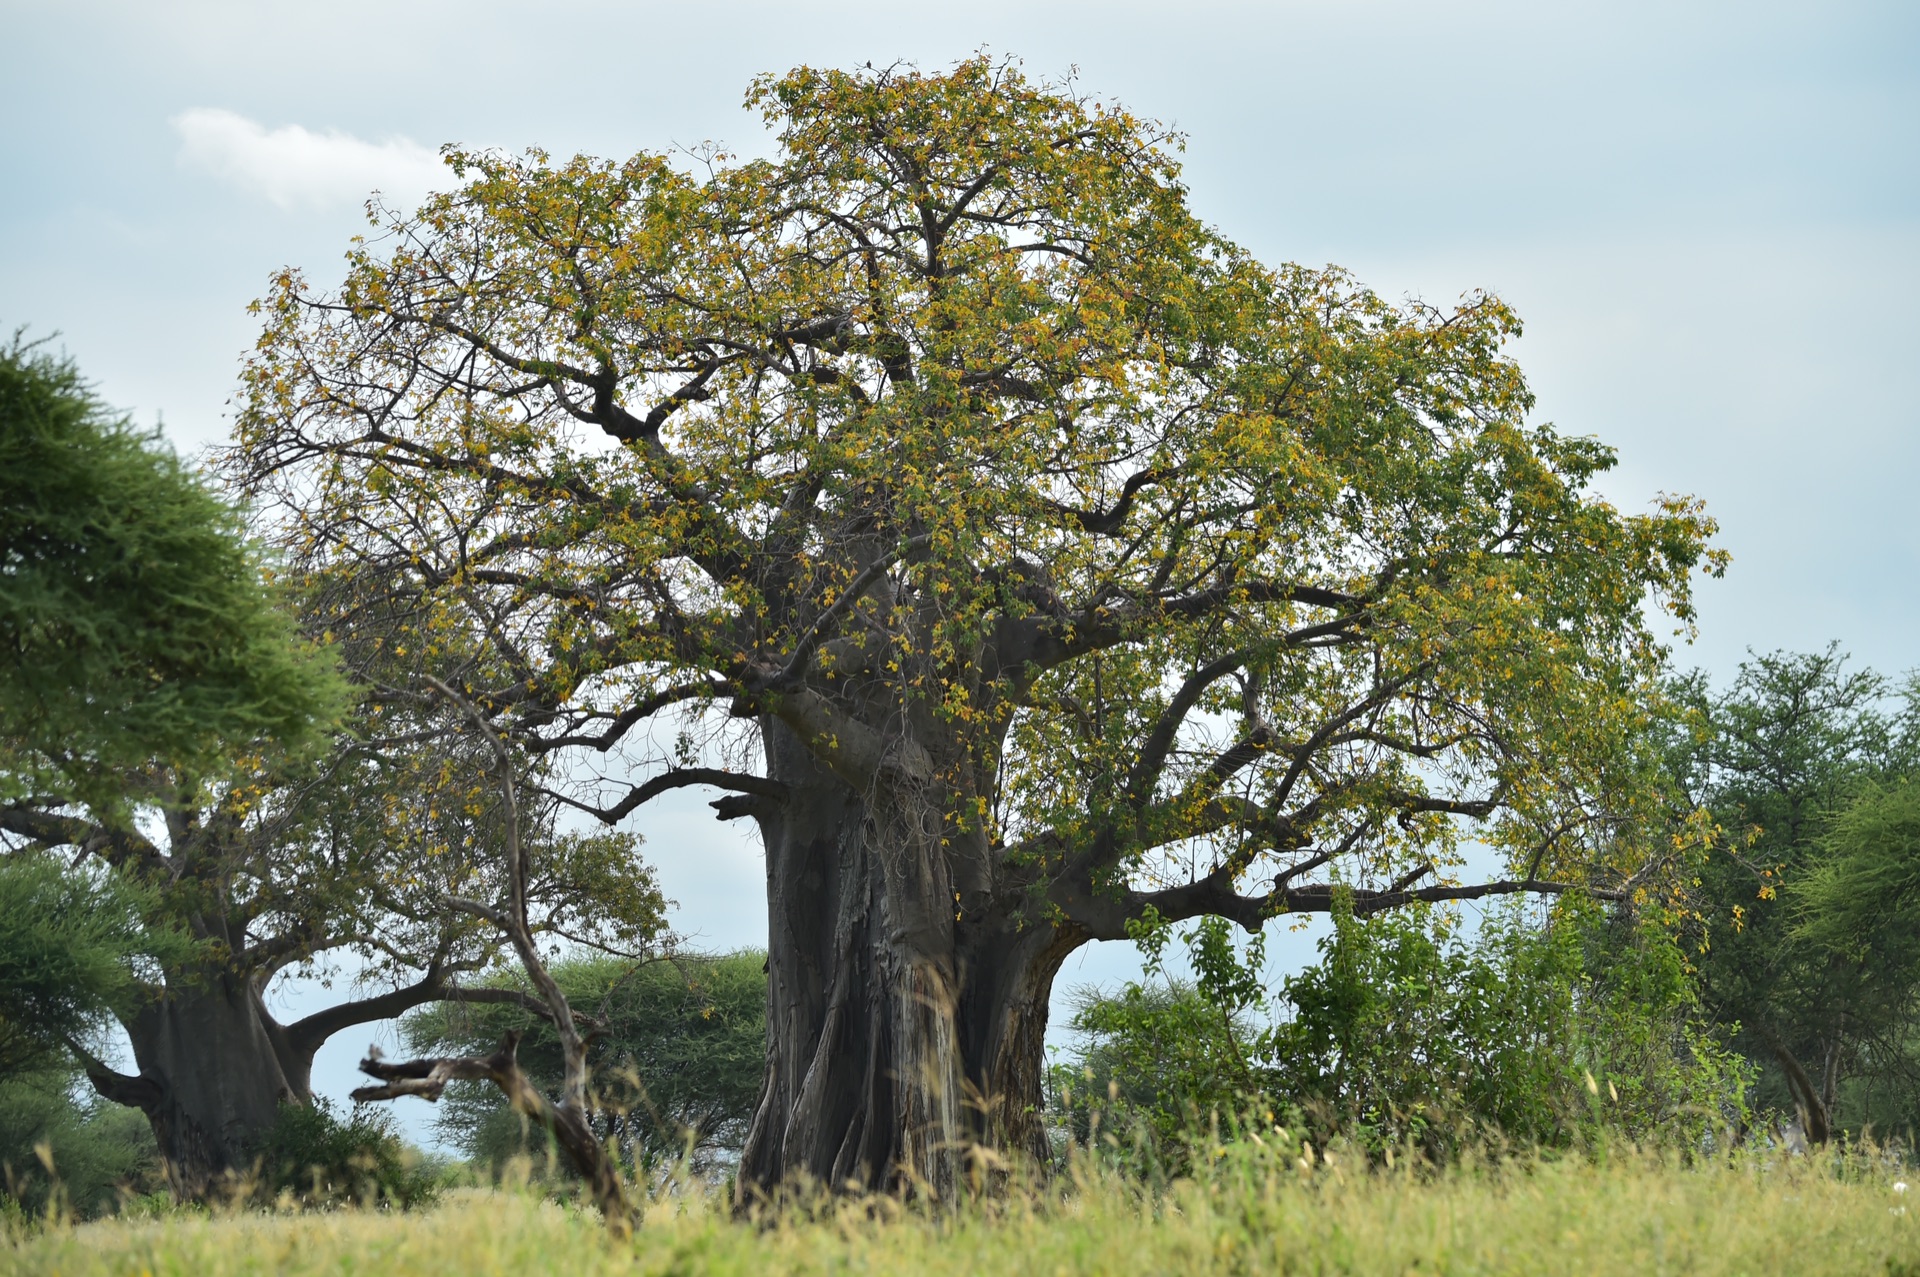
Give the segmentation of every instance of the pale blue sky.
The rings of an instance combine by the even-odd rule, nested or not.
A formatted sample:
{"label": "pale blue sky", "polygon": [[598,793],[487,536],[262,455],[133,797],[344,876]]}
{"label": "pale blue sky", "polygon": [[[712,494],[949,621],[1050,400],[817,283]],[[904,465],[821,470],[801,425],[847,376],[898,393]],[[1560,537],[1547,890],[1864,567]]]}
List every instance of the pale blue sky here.
{"label": "pale blue sky", "polygon": [[[185,450],[220,439],[237,360],[253,335],[245,304],[284,263],[331,279],[370,184],[403,199],[433,177],[421,157],[442,142],[612,154],[715,139],[752,153],[766,142],[739,102],[751,76],[801,63],[949,62],[980,47],[1021,56],[1036,75],[1077,67],[1081,86],[1188,132],[1187,179],[1200,212],[1265,259],[1345,264],[1384,294],[1444,301],[1478,285],[1503,293],[1528,321],[1516,353],[1533,378],[1543,417],[1621,449],[1608,495],[1634,509],[1663,489],[1704,496],[1735,559],[1727,579],[1703,588],[1701,641],[1679,659],[1726,674],[1746,648],[1813,647],[1837,637],[1862,660],[1893,672],[1917,665],[1920,421],[1920,4],[1318,2],[1214,4],[541,3],[29,3],[0,0],[0,325],[54,331],[112,401],[165,424]],[[690,798],[641,822],[687,929],[717,946],[756,942],[765,933],[758,855]],[[359,1040],[331,1048],[322,1084],[340,1091]],[[1066,979],[1107,978],[1126,967],[1124,955],[1096,955]]]}

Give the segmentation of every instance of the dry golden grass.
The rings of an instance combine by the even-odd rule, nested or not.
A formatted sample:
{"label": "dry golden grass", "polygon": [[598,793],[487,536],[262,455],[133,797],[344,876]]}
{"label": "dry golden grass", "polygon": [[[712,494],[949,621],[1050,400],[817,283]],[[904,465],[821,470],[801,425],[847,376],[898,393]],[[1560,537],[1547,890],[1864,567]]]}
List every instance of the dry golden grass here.
{"label": "dry golden grass", "polygon": [[1896,1190],[1896,1171],[1829,1158],[1688,1167],[1640,1156],[1512,1162],[1424,1176],[1357,1172],[1338,1160],[1306,1170],[1291,1152],[1230,1149],[1204,1183],[1185,1182],[1156,1197],[1097,1173],[1046,1192],[1012,1193],[942,1214],[845,1201],[742,1224],[702,1191],[684,1191],[656,1202],[631,1246],[610,1243],[595,1216],[514,1191],[460,1189],[423,1212],[241,1213],[212,1217],[183,1212],[157,1218],[50,1227],[0,1243],[0,1270],[27,1275],[141,1274],[145,1277],[237,1277],[241,1274],[664,1274],[1156,1274],[1161,1273],[1920,1274],[1920,1194]]}

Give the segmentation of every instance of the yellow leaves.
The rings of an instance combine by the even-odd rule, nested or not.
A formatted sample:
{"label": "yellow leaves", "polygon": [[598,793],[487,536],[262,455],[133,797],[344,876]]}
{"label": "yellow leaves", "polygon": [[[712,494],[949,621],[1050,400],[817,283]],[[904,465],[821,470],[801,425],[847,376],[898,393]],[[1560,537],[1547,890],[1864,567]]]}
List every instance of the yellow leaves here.
{"label": "yellow leaves", "polygon": [[[1337,606],[1259,600],[1254,583],[1282,583],[1368,599],[1363,623],[1263,656],[1263,715],[1291,748],[1382,679],[1403,679],[1375,734],[1430,732],[1433,781],[1487,782],[1497,763],[1530,821],[1547,822],[1555,796],[1608,771],[1658,656],[1637,612],[1649,591],[1685,614],[1691,568],[1715,566],[1711,521],[1684,497],[1631,521],[1583,491],[1611,456],[1524,423],[1526,385],[1499,352],[1519,321],[1494,297],[1469,297],[1454,314],[1390,305],[1335,270],[1264,269],[1188,214],[1164,133],[1117,110],[1092,109],[1004,64],[975,58],[945,73],[800,71],[756,81],[748,97],[780,130],[781,154],[688,177],[653,155],[613,162],[449,153],[474,182],[395,226],[399,252],[353,259],[344,312],[285,273],[263,306],[269,328],[249,377],[246,447],[266,466],[283,454],[327,458],[287,482],[286,500],[315,515],[307,559],[407,567],[437,626],[391,648],[478,663],[494,685],[580,709],[601,675],[648,684],[781,667],[878,545],[925,530],[927,549],[827,636],[811,670],[824,693],[927,712],[1001,770],[951,800],[983,827],[997,779],[1016,819],[1072,830],[1128,766],[1177,680],[1236,644],[1276,642],[1338,615]],[[1120,633],[1013,694],[983,674],[996,633],[1043,625],[1064,649]],[[1297,793],[1378,793],[1408,773],[1376,739],[1326,748]],[[1163,788],[1177,795],[1232,743],[1182,735]],[[1271,784],[1293,756],[1264,746],[1234,783]],[[918,228],[920,200],[947,201],[954,216],[936,250]],[[1224,603],[1202,616],[1176,615],[1166,601],[1220,588]],[[1215,792],[1197,787],[1169,808],[1190,825]],[[1224,691],[1201,712],[1237,724],[1242,696]],[[1439,817],[1385,837],[1449,838]]]}

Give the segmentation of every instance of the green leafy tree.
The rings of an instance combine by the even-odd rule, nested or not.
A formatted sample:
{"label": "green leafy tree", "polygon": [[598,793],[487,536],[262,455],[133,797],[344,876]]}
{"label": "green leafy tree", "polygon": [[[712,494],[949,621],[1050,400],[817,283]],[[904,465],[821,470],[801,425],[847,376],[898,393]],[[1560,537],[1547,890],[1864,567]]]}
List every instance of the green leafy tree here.
{"label": "green leafy tree", "polygon": [[[1368,905],[1566,887],[1620,892],[1661,848],[1636,842],[1659,777],[1642,744],[1664,652],[1648,616],[1687,622],[1712,523],[1684,498],[1625,515],[1590,491],[1612,452],[1528,419],[1532,396],[1502,347],[1519,322],[1497,298],[1473,294],[1451,309],[1390,304],[1338,271],[1265,267],[1190,213],[1167,130],[1005,64],[974,58],[948,72],[800,70],[756,82],[749,98],[778,136],[769,160],[448,155],[460,183],[353,250],[333,291],[286,272],[267,295],[227,472],[273,509],[296,561],[378,591],[417,622],[414,644],[469,654],[451,684],[530,753],[595,755],[603,785],[566,796],[611,821],[676,786],[717,786],[721,817],[756,819],[766,844],[770,923],[769,1080],[742,1157],[741,1181],[953,1185],[970,1142],[1045,1154],[1041,1085],[1047,998],[1062,959],[1146,915],[1260,925],[1279,912],[1329,909],[1336,861]],[[1511,868],[1497,883],[1448,881],[1468,833],[1496,847]]]}
{"label": "green leafy tree", "polygon": [[159,763],[190,775],[214,775],[269,741],[284,750],[317,744],[340,705],[341,687],[321,652],[299,639],[285,610],[277,606],[238,514],[152,434],[102,406],[73,366],[16,336],[0,353],[0,799],[52,793],[78,796],[103,807],[120,801],[127,777]]}
{"label": "green leafy tree", "polygon": [[[1730,688],[1717,698],[1695,689],[1708,726],[1698,748],[1696,792],[1728,835],[1729,851],[1707,861],[1701,891],[1711,926],[1699,962],[1707,1004],[1720,1020],[1740,1026],[1739,1046],[1767,1066],[1758,1093],[1761,1102],[1799,1111],[1809,1140],[1824,1142],[1844,1118],[1835,1112],[1850,1076],[1890,1082],[1914,1069],[1900,1039],[1912,1032],[1905,1010],[1913,967],[1894,961],[1868,897],[1849,902],[1843,889],[1869,891],[1899,864],[1898,785],[1920,759],[1911,709],[1899,711],[1886,680],[1871,671],[1850,669],[1836,646],[1817,653],[1760,655],[1744,663]],[[1885,966],[1868,973],[1860,956],[1871,952]],[[1856,802],[1865,802],[1856,819],[1845,816]]]}
{"label": "green leafy tree", "polygon": [[[690,1153],[696,1167],[710,1167],[738,1155],[764,1080],[767,983],[762,952],[719,955],[677,953],[640,964],[601,955],[585,955],[556,964],[553,973],[573,1006],[592,1019],[590,1050],[592,1123],[601,1140],[615,1143],[628,1163],[645,1172]],[[548,1022],[512,1005],[439,1004],[416,1011],[402,1024],[407,1044],[417,1054],[481,1054],[512,1030],[522,1031],[519,1060],[537,1086],[554,1091],[562,1071],[559,1047]],[[439,1129],[471,1156],[495,1163],[540,1144],[495,1089],[466,1084],[448,1089]],[[525,987],[525,981],[502,978],[504,987]]]}

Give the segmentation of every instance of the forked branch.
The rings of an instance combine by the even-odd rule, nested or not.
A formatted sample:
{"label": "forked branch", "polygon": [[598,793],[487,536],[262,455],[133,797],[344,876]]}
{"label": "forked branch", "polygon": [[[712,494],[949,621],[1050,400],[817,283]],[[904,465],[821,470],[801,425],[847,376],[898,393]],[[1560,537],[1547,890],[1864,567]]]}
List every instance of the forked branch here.
{"label": "forked branch", "polygon": [[631,1233],[632,1217],[617,1170],[592,1130],[584,1110],[568,1102],[554,1103],[527,1077],[516,1061],[521,1032],[509,1030],[498,1049],[486,1056],[440,1057],[393,1063],[385,1062],[376,1046],[360,1064],[360,1070],[379,1082],[350,1093],[356,1103],[384,1101],[411,1095],[437,1102],[449,1081],[489,1081],[500,1089],[511,1107],[551,1135],[586,1179],[611,1231],[623,1237]]}

